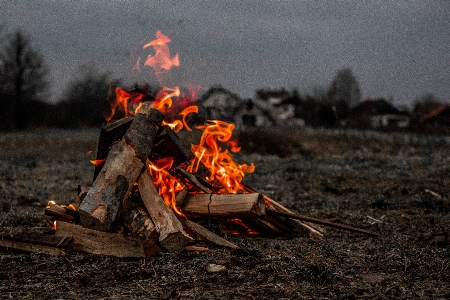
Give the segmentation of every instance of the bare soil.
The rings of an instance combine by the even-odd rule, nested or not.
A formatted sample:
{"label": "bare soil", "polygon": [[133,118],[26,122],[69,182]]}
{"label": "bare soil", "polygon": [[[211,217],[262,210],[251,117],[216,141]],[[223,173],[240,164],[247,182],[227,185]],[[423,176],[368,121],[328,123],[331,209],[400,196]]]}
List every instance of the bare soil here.
{"label": "bare soil", "polygon": [[[164,253],[144,259],[127,259],[81,254],[57,257],[0,247],[0,298],[11,299],[287,299],[394,299],[420,298],[429,299],[450,299],[450,147],[445,143],[428,141],[423,143],[418,139],[383,138],[331,133],[326,131],[292,131],[287,135],[300,142],[298,154],[281,158],[275,155],[252,153],[236,155],[240,163],[255,163],[256,172],[245,178],[245,183],[299,213],[361,228],[379,233],[378,238],[327,228],[324,239],[315,239],[303,233],[274,237],[250,236],[230,236],[226,238],[240,246],[241,250],[232,250],[204,243],[208,251],[187,251],[177,254]],[[94,166],[88,161],[94,157],[99,130],[75,131],[52,131],[0,134],[0,233],[16,226],[26,230],[47,231],[52,223],[43,213],[48,199],[66,205],[76,199],[77,185],[91,183]],[[226,270],[212,274],[206,270],[208,264],[224,265]]]}

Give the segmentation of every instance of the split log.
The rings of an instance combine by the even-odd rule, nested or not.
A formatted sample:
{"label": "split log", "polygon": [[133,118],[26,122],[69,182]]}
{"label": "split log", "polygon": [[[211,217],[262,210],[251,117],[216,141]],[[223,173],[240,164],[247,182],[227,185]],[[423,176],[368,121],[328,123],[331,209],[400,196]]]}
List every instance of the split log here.
{"label": "split log", "polygon": [[[132,123],[133,117],[125,117],[121,119],[111,123],[109,123],[102,127],[101,130],[97,148],[96,160],[102,160],[107,159],[110,149],[114,143],[121,140]],[[103,167],[104,163],[100,163],[95,166],[93,181],[94,181]]]}
{"label": "split log", "polygon": [[153,180],[148,170],[144,170],[139,177],[138,182],[139,192],[146,208],[154,224],[159,235],[159,242],[168,252],[176,252],[181,251],[190,243],[194,240],[185,232],[181,223],[174,214],[172,210],[167,206],[155,187]]}
{"label": "split log", "polygon": [[187,216],[217,216],[227,218],[246,216],[255,216],[260,217],[265,215],[265,203],[260,193],[252,193],[250,194],[189,194],[186,198],[184,205],[182,208],[183,213]]}
{"label": "split log", "polygon": [[56,236],[73,236],[73,250],[76,251],[100,255],[106,255],[118,257],[145,257],[144,249],[139,236],[137,235],[127,236],[121,233],[109,233],[82,227],[82,226],[60,221],[56,221]]}
{"label": "split log", "polygon": [[120,205],[126,200],[132,188],[143,168],[159,126],[163,119],[163,114],[159,111],[150,107],[148,103],[144,103],[140,110],[135,116],[129,128],[122,139],[114,144],[109,151],[108,157],[103,167],[83,201],[79,208],[81,224],[85,227],[99,230],[110,231],[115,220],[116,220]]}
{"label": "split log", "polygon": [[120,220],[123,225],[128,233],[137,234],[139,235],[141,240],[145,255],[147,256],[151,256],[159,252],[161,252],[161,248],[157,245],[158,238],[158,234],[156,230],[155,226],[148,213],[142,203],[134,200],[130,196],[130,199],[124,203],[123,207],[120,213]]}
{"label": "split log", "polygon": [[184,225],[204,238],[209,241],[218,245],[224,246],[233,249],[239,249],[239,247],[214,233],[197,223],[187,219],[183,221]]}
{"label": "split log", "polygon": [[68,236],[59,236],[46,234],[35,232],[19,232],[15,233],[2,234],[0,237],[0,246],[4,247],[17,249],[22,250],[42,253],[56,256],[69,254],[72,250],[73,242],[73,238]]}

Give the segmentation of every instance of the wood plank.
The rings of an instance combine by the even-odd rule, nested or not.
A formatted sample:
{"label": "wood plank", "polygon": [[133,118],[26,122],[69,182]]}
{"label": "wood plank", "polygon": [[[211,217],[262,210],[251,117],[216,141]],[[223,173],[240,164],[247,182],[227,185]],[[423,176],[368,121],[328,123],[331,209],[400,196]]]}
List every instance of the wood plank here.
{"label": "wood plank", "polygon": [[137,235],[133,235],[127,236],[120,233],[109,233],[82,227],[82,226],[60,221],[56,221],[56,235],[61,236],[73,236],[73,250],[76,251],[100,255],[106,255],[118,257],[145,257],[144,249],[139,236]]}
{"label": "wood plank", "polygon": [[262,196],[258,193],[252,193],[250,194],[189,194],[186,198],[184,205],[182,208],[183,213],[187,216],[217,216],[225,218],[230,217],[235,217],[244,215],[265,216],[265,204]]}
{"label": "wood plank", "polygon": [[72,250],[73,242],[73,238],[69,236],[59,236],[46,234],[35,232],[16,232],[18,233],[2,234],[0,237],[0,246],[8,248],[12,248],[27,251],[34,252],[38,252],[55,256],[62,255],[70,254]]}
{"label": "wood plank", "polygon": [[83,226],[88,228],[106,231],[110,231],[117,217],[122,202],[126,200],[144,165],[151,148],[152,142],[157,133],[158,127],[164,116],[160,111],[152,108],[146,103],[135,116],[129,128],[122,139],[114,144],[109,151],[108,157],[103,167],[83,201],[80,205],[79,209],[80,215],[80,222]]}
{"label": "wood plank", "polygon": [[145,206],[154,224],[159,235],[159,242],[168,252],[176,252],[181,251],[190,243],[194,240],[185,232],[181,223],[174,214],[172,210],[167,206],[162,198],[157,191],[152,178],[148,170],[144,170],[139,177],[138,181],[139,191]]}

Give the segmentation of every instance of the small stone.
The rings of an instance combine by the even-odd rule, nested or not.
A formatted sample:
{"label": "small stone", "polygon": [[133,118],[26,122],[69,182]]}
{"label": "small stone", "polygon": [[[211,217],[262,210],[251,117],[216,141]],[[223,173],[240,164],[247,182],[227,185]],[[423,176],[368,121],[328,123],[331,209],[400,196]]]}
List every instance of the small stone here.
{"label": "small stone", "polygon": [[209,273],[214,273],[221,272],[226,270],[226,267],[222,265],[212,264],[208,264],[206,267],[206,271]]}

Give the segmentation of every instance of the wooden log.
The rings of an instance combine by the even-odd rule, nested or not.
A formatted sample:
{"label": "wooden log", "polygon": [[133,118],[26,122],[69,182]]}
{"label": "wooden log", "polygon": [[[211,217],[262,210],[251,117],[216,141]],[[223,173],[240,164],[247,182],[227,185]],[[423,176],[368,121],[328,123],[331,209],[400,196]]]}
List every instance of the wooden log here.
{"label": "wooden log", "polygon": [[191,216],[217,216],[227,218],[246,216],[255,216],[260,217],[265,215],[265,203],[260,193],[252,193],[250,194],[189,194],[186,198],[184,206],[182,208],[183,213],[188,217]]}
{"label": "wooden log", "polygon": [[[110,149],[114,143],[122,139],[126,132],[129,128],[132,122],[133,117],[125,117],[121,119],[111,123],[107,124],[101,128],[100,136],[98,142],[96,157],[96,160],[102,160],[107,159]],[[95,166],[93,181],[94,181],[103,167],[104,163],[100,163]]]}
{"label": "wooden log", "polygon": [[62,255],[70,254],[72,250],[73,242],[73,238],[69,236],[59,236],[46,234],[35,232],[18,232],[5,234],[0,235],[0,246],[8,248],[12,248],[22,250],[34,252],[38,252],[55,256]]}
{"label": "wooden log", "polygon": [[184,163],[189,163],[194,156],[192,152],[189,148],[185,146],[179,137],[170,127],[166,126],[162,126],[154,142],[149,158],[150,160],[155,161],[163,158],[172,157],[174,160],[174,165],[178,166]]}
{"label": "wooden log", "polygon": [[145,257],[144,249],[139,236],[137,235],[130,235],[128,236],[121,233],[109,233],[82,227],[82,226],[60,221],[56,221],[56,236],[73,236],[73,250],[76,251],[100,255],[106,255],[118,257]]}
{"label": "wooden log", "polygon": [[127,233],[138,234],[141,240],[142,245],[146,256],[151,256],[159,252],[161,252],[161,248],[157,245],[158,238],[158,234],[154,224],[145,208],[143,204],[133,199],[131,196],[130,199],[124,203],[123,207],[120,213],[120,222],[124,227]]}
{"label": "wooden log", "polygon": [[117,217],[120,205],[126,200],[144,165],[151,148],[152,142],[157,132],[158,127],[163,118],[163,114],[159,111],[150,107],[146,102],[135,116],[129,128],[122,139],[114,144],[110,150],[106,162],[83,201],[80,205],[79,209],[80,215],[80,222],[83,226],[88,228],[106,231],[110,231]]}
{"label": "wooden log", "polygon": [[168,252],[177,252],[182,250],[190,243],[194,240],[185,232],[181,223],[174,214],[172,210],[167,206],[162,198],[157,191],[152,178],[148,170],[144,170],[139,177],[138,183],[140,195],[149,214],[154,224],[159,235],[159,242]]}
{"label": "wooden log", "polygon": [[194,185],[201,191],[202,191],[207,194],[210,194],[211,192],[208,188],[203,185],[195,176],[184,169],[181,167],[179,166],[174,168],[174,171],[179,174],[185,179],[186,179]]}
{"label": "wooden log", "polygon": [[206,239],[207,240],[218,245],[224,246],[233,249],[239,249],[239,247],[233,243],[232,243],[225,239],[212,232],[201,225],[195,222],[188,219],[183,221],[183,224],[187,226],[187,227]]}

